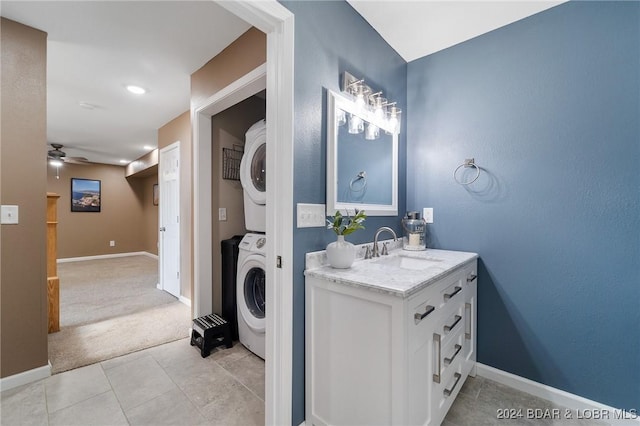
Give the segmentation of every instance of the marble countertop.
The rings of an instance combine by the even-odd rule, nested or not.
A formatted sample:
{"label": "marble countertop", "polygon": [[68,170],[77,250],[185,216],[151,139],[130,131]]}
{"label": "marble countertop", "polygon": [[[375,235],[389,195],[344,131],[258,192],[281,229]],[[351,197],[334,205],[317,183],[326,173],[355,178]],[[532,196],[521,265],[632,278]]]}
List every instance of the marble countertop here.
{"label": "marble countertop", "polygon": [[470,262],[477,258],[478,254],[466,252],[431,249],[423,251],[407,251],[400,248],[396,248],[389,251],[389,255],[371,259],[364,259],[362,254],[364,245],[358,248],[358,257],[350,269],[335,269],[327,264],[325,251],[321,251],[307,254],[305,276],[315,277],[346,285],[364,288],[404,298],[408,297],[447,275],[457,268]]}

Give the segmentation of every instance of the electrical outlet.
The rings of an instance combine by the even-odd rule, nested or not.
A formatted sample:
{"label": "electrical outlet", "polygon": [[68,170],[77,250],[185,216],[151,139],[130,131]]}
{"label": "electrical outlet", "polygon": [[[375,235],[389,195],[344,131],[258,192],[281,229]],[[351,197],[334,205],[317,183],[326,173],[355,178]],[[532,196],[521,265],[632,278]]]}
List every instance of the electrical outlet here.
{"label": "electrical outlet", "polygon": [[225,208],[219,208],[219,221],[226,221],[227,219],[227,209]]}
{"label": "electrical outlet", "polygon": [[423,208],[423,217],[426,223],[431,224],[429,223],[433,223],[433,208]]}
{"label": "electrical outlet", "polygon": [[114,240],[110,240],[110,247],[115,247],[116,244]]}
{"label": "electrical outlet", "polygon": [[326,223],[325,208],[327,207],[323,204],[311,204],[297,203],[297,228],[316,227],[324,227]]}
{"label": "electrical outlet", "polygon": [[19,224],[19,207],[16,205],[1,205],[1,218],[0,222],[3,224]]}

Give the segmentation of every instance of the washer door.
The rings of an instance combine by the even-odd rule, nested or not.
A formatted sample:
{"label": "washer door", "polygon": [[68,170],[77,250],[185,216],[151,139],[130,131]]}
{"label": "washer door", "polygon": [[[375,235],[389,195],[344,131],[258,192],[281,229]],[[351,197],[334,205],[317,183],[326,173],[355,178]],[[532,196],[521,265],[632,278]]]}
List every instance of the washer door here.
{"label": "washer door", "polygon": [[245,152],[241,159],[240,170],[240,177],[243,189],[247,192],[252,201],[257,204],[266,204],[266,129],[258,131],[253,140],[246,140]]}
{"label": "washer door", "polygon": [[256,254],[250,254],[241,265],[238,273],[237,286],[237,303],[243,319],[248,326],[255,332],[261,333],[265,332],[265,305],[266,300],[265,283],[266,279],[265,272],[264,256]]}

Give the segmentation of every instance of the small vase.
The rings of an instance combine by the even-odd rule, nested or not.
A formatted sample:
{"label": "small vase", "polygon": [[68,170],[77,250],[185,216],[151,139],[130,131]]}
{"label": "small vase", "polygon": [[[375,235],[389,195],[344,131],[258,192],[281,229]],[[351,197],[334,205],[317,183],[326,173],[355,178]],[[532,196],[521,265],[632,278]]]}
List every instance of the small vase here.
{"label": "small vase", "polygon": [[329,263],[333,268],[344,269],[350,268],[355,260],[356,252],[355,246],[351,243],[345,240],[343,235],[337,235],[337,241],[329,243],[326,248],[326,252]]}

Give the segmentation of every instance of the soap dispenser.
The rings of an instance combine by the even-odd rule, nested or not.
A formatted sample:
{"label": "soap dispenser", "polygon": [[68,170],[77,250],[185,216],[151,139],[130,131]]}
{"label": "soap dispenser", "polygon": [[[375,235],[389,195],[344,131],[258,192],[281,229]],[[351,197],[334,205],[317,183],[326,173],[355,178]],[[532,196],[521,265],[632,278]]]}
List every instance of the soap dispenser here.
{"label": "soap dispenser", "polygon": [[426,250],[426,224],[425,220],[421,218],[419,212],[411,211],[406,214],[402,221],[403,233],[403,249],[406,250],[417,251]]}

